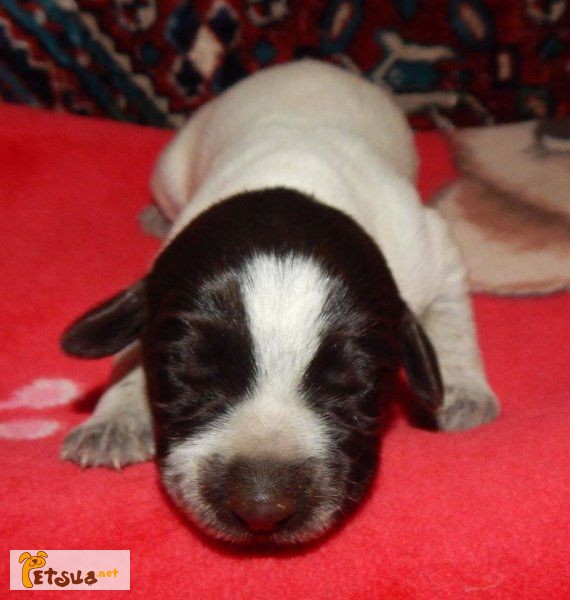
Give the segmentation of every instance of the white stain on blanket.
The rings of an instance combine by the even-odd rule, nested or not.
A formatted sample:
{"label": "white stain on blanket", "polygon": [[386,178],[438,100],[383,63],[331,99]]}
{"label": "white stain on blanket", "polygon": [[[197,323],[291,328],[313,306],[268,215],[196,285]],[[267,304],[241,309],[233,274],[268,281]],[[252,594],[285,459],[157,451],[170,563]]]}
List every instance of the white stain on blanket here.
{"label": "white stain on blanket", "polygon": [[71,380],[61,378],[57,379],[39,378],[15,391],[8,400],[0,402],[0,410],[20,408],[25,408],[38,409],[49,408],[70,403],[78,397],[81,391],[80,385]]}
{"label": "white stain on blanket", "polygon": [[39,419],[19,419],[0,423],[0,439],[32,440],[46,437],[52,435],[59,427],[59,423],[53,420]]}

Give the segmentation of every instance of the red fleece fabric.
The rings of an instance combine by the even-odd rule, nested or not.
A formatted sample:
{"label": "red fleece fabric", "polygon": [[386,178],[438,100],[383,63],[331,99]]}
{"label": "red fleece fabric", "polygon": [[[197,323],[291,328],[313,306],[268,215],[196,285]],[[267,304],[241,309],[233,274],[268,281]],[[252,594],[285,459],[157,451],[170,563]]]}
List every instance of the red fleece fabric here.
{"label": "red fleece fabric", "polygon": [[[14,419],[49,419],[60,423],[55,434],[34,440],[0,439],[1,473],[0,539],[1,543],[0,597],[8,595],[8,549],[129,549],[131,553],[131,592],[113,592],[113,598],[339,599],[350,598],[480,599],[485,598],[569,598],[569,503],[568,295],[523,299],[473,298],[483,353],[490,381],[504,405],[501,417],[492,424],[464,433],[437,433],[416,429],[398,409],[384,441],[380,474],[363,506],[340,528],[317,545],[281,552],[238,550],[209,541],[179,518],[161,491],[154,463],[131,466],[120,472],[104,469],[84,470],[59,460],[58,451],[64,433],[87,417],[106,382],[111,361],[84,362],[63,356],[58,349],[58,335],[74,316],[144,274],[159,244],[140,232],[135,216],[150,200],[147,182],[153,161],[171,132],[0,105],[1,206],[0,303],[1,362],[0,399],[6,402],[16,390],[39,378],[69,378],[81,384],[86,393],[75,403],[49,408],[0,408],[0,429]],[[421,192],[429,195],[455,175],[444,142],[433,132],[417,135],[422,160]],[[101,598],[100,592],[86,591],[80,597]]]}

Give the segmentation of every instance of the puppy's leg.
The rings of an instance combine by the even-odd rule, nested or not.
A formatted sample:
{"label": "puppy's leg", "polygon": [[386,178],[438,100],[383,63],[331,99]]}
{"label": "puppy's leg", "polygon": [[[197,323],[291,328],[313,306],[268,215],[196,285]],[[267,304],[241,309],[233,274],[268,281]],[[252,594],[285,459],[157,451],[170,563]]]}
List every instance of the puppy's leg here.
{"label": "puppy's leg", "polygon": [[108,466],[118,469],[128,464],[150,460],[154,454],[154,445],[151,415],[145,385],[145,375],[140,365],[134,368],[107,390],[101,398],[93,415],[82,424],[68,433],[63,442],[61,453],[63,459],[75,462],[82,467]]}
{"label": "puppy's leg", "polygon": [[455,245],[448,235],[446,230],[440,230],[442,246],[446,259],[446,271],[440,292],[421,317],[421,322],[436,351],[444,385],[444,403],[435,416],[439,428],[443,430],[459,430],[468,429],[490,421],[499,414],[500,406],[486,378],[479,351],[466,279],[466,273]]}

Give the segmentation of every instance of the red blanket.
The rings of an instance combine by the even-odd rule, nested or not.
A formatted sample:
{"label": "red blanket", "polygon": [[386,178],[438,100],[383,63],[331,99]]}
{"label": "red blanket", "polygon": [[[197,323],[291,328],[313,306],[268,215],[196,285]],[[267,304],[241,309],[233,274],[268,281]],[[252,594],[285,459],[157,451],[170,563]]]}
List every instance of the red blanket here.
{"label": "red blanket", "polygon": [[[287,599],[390,598],[567,598],[570,590],[568,561],[569,525],[568,295],[531,299],[502,299],[480,296],[473,299],[489,379],[504,405],[500,420],[471,432],[448,434],[413,429],[398,409],[385,439],[381,471],[370,498],[342,528],[316,546],[277,553],[243,551],[213,544],[179,519],[160,490],[154,464],[132,466],[119,473],[104,469],[81,471],[75,464],[59,462],[58,451],[63,434],[88,415],[109,374],[109,361],[83,362],[64,357],[58,350],[58,336],[65,325],[80,312],[145,272],[158,245],[140,232],[135,215],[150,201],[147,182],[153,159],[171,133],[132,126],[0,106],[0,200],[2,208],[0,270],[0,359],[1,553],[0,586],[2,598],[8,592],[8,549],[129,549],[131,553],[131,592],[114,592],[114,597]],[[421,188],[425,196],[454,176],[445,146],[435,133],[417,135],[423,160]]]}

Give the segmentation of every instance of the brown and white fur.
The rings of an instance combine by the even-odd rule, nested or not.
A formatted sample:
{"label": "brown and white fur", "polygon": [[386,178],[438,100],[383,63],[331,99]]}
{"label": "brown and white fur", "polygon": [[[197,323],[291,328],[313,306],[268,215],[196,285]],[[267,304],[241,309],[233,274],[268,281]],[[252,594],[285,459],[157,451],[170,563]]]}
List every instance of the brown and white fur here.
{"label": "brown and white fur", "polygon": [[313,61],[303,61],[254,74],[196,112],[161,155],[151,182],[158,203],[173,222],[166,244],[146,278],[80,318],[63,336],[63,349],[74,355],[96,357],[115,353],[140,339],[143,361],[104,394],[93,416],[66,437],[61,456],[84,466],[120,466],[152,458],[155,447],[165,489],[191,519],[212,536],[241,543],[261,539],[280,544],[311,540],[329,530],[365,494],[376,467],[383,410],[400,365],[405,367],[410,383],[440,430],[462,430],[494,419],[500,409],[483,372],[465,280],[465,270],[444,223],[435,211],[421,206],[415,186],[417,159],[411,131],[388,92],[340,69]]}

